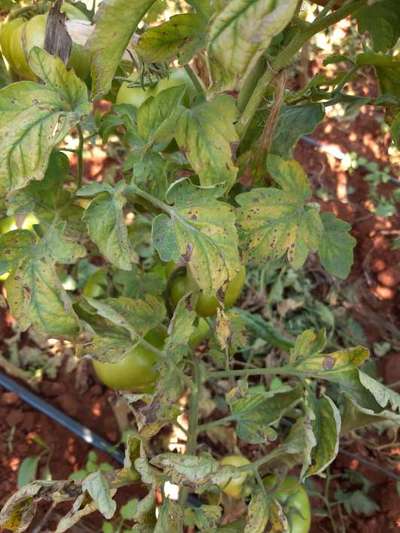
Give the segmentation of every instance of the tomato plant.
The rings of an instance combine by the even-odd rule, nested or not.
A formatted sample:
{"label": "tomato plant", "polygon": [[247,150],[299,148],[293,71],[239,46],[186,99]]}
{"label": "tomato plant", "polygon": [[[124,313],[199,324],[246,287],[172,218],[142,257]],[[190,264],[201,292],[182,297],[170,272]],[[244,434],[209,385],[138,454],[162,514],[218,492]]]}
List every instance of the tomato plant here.
{"label": "tomato plant", "polygon": [[[306,329],[295,338],[268,320],[263,291],[254,295],[245,278],[261,279],[265,272],[276,270],[282,293],[286,273],[302,269],[310,256],[314,268],[326,272],[327,279],[346,280],[351,269],[355,244],[350,225],[316,202],[320,190],[292,154],[298,140],[312,132],[337,105],[350,114],[364,105],[382,108],[394,143],[400,145],[400,72],[396,46],[400,36],[400,3],[396,0],[349,0],[345,1],[277,0],[188,1],[181,12],[181,2],[107,0],[80,15],[80,3],[64,7],[68,17],[85,23],[87,35],[76,35],[58,11],[61,2],[41,1],[3,9],[0,46],[10,72],[0,79],[0,192],[1,198],[0,273],[4,298],[16,332],[60,339],[74,347],[79,358],[92,360],[98,379],[113,389],[132,414],[132,438],[127,438],[124,468],[83,474],[84,479],[36,481],[10,496],[0,514],[0,527],[28,531],[37,505],[44,498],[49,505],[74,502],[56,530],[65,531],[85,515],[97,509],[109,521],[116,514],[115,492],[135,481],[145,496],[130,507],[127,520],[135,531],[190,531],[262,533],[266,530],[308,531],[311,507],[302,482],[325,471],[337,456],[341,434],[386,420],[399,424],[400,396],[368,373],[366,347],[335,346],[323,330]],[[363,53],[343,39],[340,57],[320,49],[322,60],[315,77],[303,82],[298,75],[298,58],[312,40],[348,17],[363,40]],[[116,163],[93,179],[84,164],[84,156],[93,145]],[[369,96],[357,90],[366,72],[375,76],[381,94]],[[279,483],[281,473],[295,471],[300,483],[288,477]],[[335,76],[325,68],[334,65]]]}
{"label": "tomato plant", "polygon": [[274,496],[282,506],[287,519],[290,533],[308,533],[311,525],[311,511],[309,498],[307,492],[304,487],[300,484],[296,478],[289,476],[284,479],[282,483],[278,483],[276,476],[272,475],[265,478],[263,481],[265,487],[271,490],[275,486]]}

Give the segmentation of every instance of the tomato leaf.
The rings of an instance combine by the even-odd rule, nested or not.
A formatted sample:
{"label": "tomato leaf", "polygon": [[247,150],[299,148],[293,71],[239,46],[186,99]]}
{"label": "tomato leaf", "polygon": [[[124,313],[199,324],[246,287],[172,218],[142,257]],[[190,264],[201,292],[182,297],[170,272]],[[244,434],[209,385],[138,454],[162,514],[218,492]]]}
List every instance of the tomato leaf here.
{"label": "tomato leaf", "polygon": [[75,337],[79,331],[79,324],[68,295],[63,288],[56,272],[54,265],[50,259],[36,255],[37,251],[33,248],[27,256],[23,259],[5,282],[7,293],[7,300],[10,306],[11,312],[17,321],[19,329],[24,332],[31,324],[40,332],[52,336]]}
{"label": "tomato leaf", "polygon": [[227,95],[222,95],[210,101],[200,103],[189,109],[185,109],[181,115],[177,124],[176,139],[179,146],[185,153],[194,170],[199,176],[201,186],[213,186],[219,184],[224,184],[228,190],[235,183],[237,168],[233,160],[233,155],[238,138],[234,125],[237,115],[234,99]]}
{"label": "tomato leaf", "polygon": [[16,268],[21,260],[28,254],[30,253],[31,248],[35,241],[33,233],[27,230],[16,230],[0,235],[0,275]]}
{"label": "tomato leaf", "polygon": [[311,453],[311,464],[305,473],[306,476],[311,476],[322,472],[335,458],[338,452],[341,427],[341,419],[339,411],[335,404],[327,395],[320,398],[311,395],[309,398],[307,413],[311,421],[312,428],[316,441]]}
{"label": "tomato leaf", "polygon": [[326,377],[326,376],[345,371],[351,370],[360,366],[369,357],[369,350],[362,346],[357,346],[357,347],[339,350],[328,354],[323,354],[318,351],[314,353],[305,354],[296,358],[294,366],[298,370],[305,372],[309,372],[316,376],[320,375]]}
{"label": "tomato leaf", "polygon": [[207,293],[215,292],[235,277],[240,267],[238,248],[238,239],[235,224],[234,210],[230,205],[217,199],[221,192],[217,189],[207,189],[197,188],[187,181],[179,183],[171,189],[167,199],[174,204],[169,211],[169,215],[161,214],[154,219],[153,226],[153,239],[154,245],[163,261],[178,261],[182,255],[186,258],[188,268],[200,288]]}
{"label": "tomato leaf", "polygon": [[40,456],[36,455],[38,456],[33,456],[27,457],[23,460],[18,470],[17,483],[18,488],[20,488],[35,480],[37,473],[38,468],[40,459]]}
{"label": "tomato leaf", "polygon": [[139,135],[150,145],[157,143],[164,143],[168,144],[173,138],[176,130],[176,124],[180,116],[184,109],[180,104],[185,91],[185,86],[181,85],[176,87],[172,87],[163,91],[159,94],[146,100],[140,107],[137,114],[137,126]]}
{"label": "tomato leaf", "polygon": [[40,48],[34,47],[30,54],[30,65],[32,69],[43,82],[43,84],[26,81],[14,83],[0,90],[0,192],[4,194],[22,188],[30,181],[43,179],[52,149],[65,137],[68,131],[90,110],[86,85],[75,74],[73,70],[68,71],[60,59],[52,56]]}
{"label": "tomato leaf", "polygon": [[151,295],[147,295],[145,300],[126,298],[128,297],[110,298],[102,300],[87,298],[87,300],[92,307],[96,309],[97,313],[102,317],[116,326],[123,328],[130,333],[132,340],[142,337],[149,331],[159,325],[165,317],[166,312],[164,304],[161,300]]}
{"label": "tomato leaf", "polygon": [[396,43],[400,36],[400,3],[396,0],[382,0],[365,6],[356,11],[355,15],[358,22],[358,27],[360,32],[368,32],[372,40],[374,50],[383,52],[393,47]]}
{"label": "tomato leaf", "polygon": [[107,93],[111,88],[111,83],[123,54],[129,42],[139,23],[150,7],[154,4],[155,0],[107,0],[103,0],[96,14],[94,30],[90,36],[87,44],[92,56],[91,70],[92,76],[92,89],[93,97],[97,98]]}
{"label": "tomato leaf", "polygon": [[243,533],[264,533],[269,519],[270,509],[270,502],[265,496],[264,492],[258,488],[253,491],[250,503],[248,507],[248,513],[247,522]]}
{"label": "tomato leaf", "polygon": [[323,230],[317,206],[305,202],[311,198],[311,189],[307,178],[300,164],[295,161],[285,161],[276,155],[269,155],[268,160],[268,169],[276,182],[280,185],[281,189],[271,187],[254,189],[246,193],[239,194],[236,199],[240,206],[238,213],[238,220],[239,228],[243,234],[245,248],[250,259],[257,263],[263,262],[269,259],[278,259],[286,254],[294,269],[302,266],[307,257],[308,252],[318,248]]}
{"label": "tomato leaf", "polygon": [[254,444],[261,444],[266,442],[269,434],[269,427],[279,421],[284,414],[302,400],[302,392],[300,388],[290,390],[265,392],[252,392],[250,388],[245,397],[229,400],[232,417],[236,422],[237,426],[236,431],[239,438],[247,442]]}
{"label": "tomato leaf", "polygon": [[87,491],[90,496],[95,503],[98,510],[106,519],[110,519],[114,516],[116,509],[116,502],[112,499],[112,495],[110,487],[106,479],[100,471],[96,471],[85,478],[82,485],[83,490]]}
{"label": "tomato leaf", "polygon": [[89,236],[98,247],[100,251],[112,264],[121,269],[130,271],[132,267],[132,263],[137,262],[137,256],[128,238],[128,230],[124,220],[123,208],[126,203],[126,199],[122,193],[123,184],[114,188],[108,185],[96,184],[92,184],[81,189],[78,194],[82,196],[88,196],[94,193],[99,192],[91,202],[84,213],[83,219],[86,223],[88,228]]}
{"label": "tomato leaf", "polygon": [[185,524],[189,527],[196,527],[200,531],[214,531],[217,526],[219,522],[221,517],[222,511],[221,507],[217,505],[209,505],[205,504],[198,507],[192,507],[187,506],[184,510]]}
{"label": "tomato leaf", "polygon": [[158,519],[154,529],[154,533],[164,533],[168,531],[173,531],[177,533],[183,533],[183,509],[178,503],[166,498],[163,503],[159,511]]}
{"label": "tomato leaf", "polygon": [[304,135],[312,133],[316,127],[323,119],[325,115],[324,106],[320,104],[311,103],[297,106],[283,106],[274,133],[272,144],[270,149],[270,153],[278,155],[284,158],[292,157],[292,152],[298,141]]}
{"label": "tomato leaf", "polygon": [[178,302],[169,326],[169,334],[165,346],[165,350],[168,355],[169,359],[177,363],[185,356],[190,348],[189,344],[190,338],[194,331],[194,322],[197,316],[190,304],[190,299],[184,297]]}
{"label": "tomato leaf", "polygon": [[344,280],[349,275],[351,267],[353,263],[353,250],[356,244],[356,239],[349,234],[351,227],[348,223],[335,217],[332,213],[322,213],[321,218],[324,228],[322,237],[319,243],[318,251],[322,265],[328,272]]}
{"label": "tomato leaf", "polygon": [[298,4],[297,0],[281,0],[277,3],[273,0],[230,0],[213,20],[209,30],[208,41],[208,48],[212,77],[218,90],[231,90],[239,87],[241,79],[249,73],[260,57],[267,49],[273,37],[282,31],[292,18]]}
{"label": "tomato leaf", "polygon": [[186,13],[173,16],[167,21],[157,26],[149,28],[140,37],[136,46],[136,50],[144,61],[149,63],[158,62],[170,62],[177,57],[180,64],[184,64],[188,62],[195,53],[204,45],[205,29],[205,25],[203,17],[194,13]]}

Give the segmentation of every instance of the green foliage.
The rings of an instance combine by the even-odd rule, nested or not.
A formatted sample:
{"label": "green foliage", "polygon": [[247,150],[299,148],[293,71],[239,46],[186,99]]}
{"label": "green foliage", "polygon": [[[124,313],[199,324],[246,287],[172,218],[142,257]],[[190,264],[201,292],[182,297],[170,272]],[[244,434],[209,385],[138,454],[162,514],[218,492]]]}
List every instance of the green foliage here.
{"label": "green foliage", "polygon": [[[139,390],[129,381],[124,397],[132,413],[134,430],[127,442],[124,466],[119,471],[89,455],[87,465],[66,481],[35,481],[40,456],[25,458],[19,473],[19,491],[8,500],[0,514],[0,527],[21,531],[29,528],[38,502],[74,502],[57,527],[58,533],[70,529],[83,517],[97,510],[104,516],[103,532],[199,531],[260,533],[286,530],[293,517],[281,490],[291,479],[283,479],[269,488],[260,475],[281,474],[296,467],[305,510],[309,505],[303,481],[326,470],[338,454],[340,435],[372,423],[400,423],[400,396],[367,373],[368,350],[362,346],[355,322],[315,296],[312,284],[302,269],[310,255],[317,254],[322,267],[331,275],[345,280],[352,266],[355,242],[348,223],[320,210],[310,179],[292,154],[297,141],[323,121],[326,107],[339,103],[346,109],[364,104],[383,106],[396,143],[399,137],[400,95],[398,89],[398,61],[391,51],[399,37],[399,9],[396,0],[353,0],[332,11],[332,2],[309,23],[297,17],[298,0],[191,0],[182,12],[179,2],[104,0],[99,7],[86,48],[91,54],[91,79],[84,82],[59,59],[36,47],[30,53],[30,66],[41,82],[24,81],[8,84],[13,66],[0,81],[0,186],[2,215],[15,216],[15,225],[0,235],[0,273],[3,277],[7,304],[21,332],[31,328],[42,335],[71,339],[80,354],[114,366],[135,349],[149,350],[148,371],[155,381]],[[333,80],[320,71],[305,87],[295,90],[280,73],[292,74],[298,50],[314,35],[350,15],[357,19],[360,32],[367,32],[374,49],[352,57],[352,50],[326,60],[346,65]],[[97,179],[88,181],[82,159],[88,140],[103,144],[118,168],[104,169]],[[253,461],[244,460],[241,467],[221,463],[212,442],[222,442],[232,450],[243,441],[252,445]],[[381,91],[379,98],[350,94],[345,87],[373,65]],[[377,510],[363,492],[337,494],[337,500],[348,510],[368,515]],[[229,310],[229,286],[247,267],[247,285],[241,295],[244,309]],[[145,496],[117,509],[116,490],[131,483],[139,483]],[[117,90],[129,78],[141,95],[135,105],[114,103]],[[377,203],[384,212],[377,188],[390,174],[369,166],[367,180],[374,184]],[[183,272],[187,277],[186,291],[171,305],[172,284]],[[213,299],[214,313],[200,324],[200,299]],[[241,498],[239,519],[227,524],[230,498]],[[172,453],[167,425],[185,446],[184,453]],[[109,112],[91,111],[92,102],[104,96],[109,102]],[[180,488],[177,502],[167,492],[173,483]],[[28,215],[35,221],[25,226],[19,221]],[[194,343],[199,325],[203,327],[202,339]],[[201,500],[199,506],[192,505],[191,492]],[[223,487],[240,484],[232,494]],[[70,171],[70,154],[78,165]],[[186,66],[178,71],[172,62]],[[257,313],[252,313],[255,293]],[[207,434],[199,446],[198,435]]]}

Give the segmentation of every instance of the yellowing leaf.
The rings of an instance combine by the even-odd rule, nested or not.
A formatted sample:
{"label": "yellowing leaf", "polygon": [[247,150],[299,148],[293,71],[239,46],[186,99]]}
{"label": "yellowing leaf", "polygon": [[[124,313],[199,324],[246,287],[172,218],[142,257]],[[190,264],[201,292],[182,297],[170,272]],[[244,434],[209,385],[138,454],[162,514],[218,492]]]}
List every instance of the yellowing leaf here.
{"label": "yellowing leaf", "polygon": [[183,255],[186,259],[189,270],[200,288],[207,293],[215,292],[235,277],[240,267],[238,248],[238,239],[235,224],[234,209],[228,204],[218,200],[218,190],[196,188],[188,182],[181,182],[171,190],[168,198],[170,202],[174,204],[169,210],[169,216],[165,214],[158,215],[153,222],[153,239],[154,245],[163,261],[177,260]]}
{"label": "yellowing leaf", "polygon": [[214,19],[209,30],[208,43],[208,50],[210,58],[212,76],[215,84],[219,90],[225,90],[238,88],[241,79],[250,71],[260,57],[268,47],[273,37],[282,31],[291,19],[298,4],[298,0],[232,0],[227,2],[222,10]]}
{"label": "yellowing leaf", "polygon": [[60,59],[52,56],[43,50],[35,47],[30,53],[30,67],[44,83],[43,84],[27,81],[17,82],[0,90],[0,193],[5,194],[23,187],[30,181],[43,179],[51,152],[83,115],[90,111],[86,85],[75,74],[73,70],[68,71]]}
{"label": "yellowing leaf", "polygon": [[237,168],[233,160],[233,155],[238,138],[234,125],[237,113],[234,101],[230,96],[224,95],[218,97],[211,101],[201,103],[190,109],[185,109],[181,115],[177,124],[176,139],[179,146],[185,153],[194,170],[199,175],[201,186],[212,186],[223,183],[228,190],[235,183]]}
{"label": "yellowing leaf", "polygon": [[298,268],[302,266],[309,252],[318,248],[323,230],[317,206],[305,202],[310,199],[311,191],[307,178],[300,164],[295,161],[285,161],[279,157],[270,155],[268,159],[268,168],[275,181],[280,185],[281,189],[271,187],[254,189],[246,193],[239,194],[235,199],[241,207],[238,211],[238,220],[239,226],[243,233],[245,246],[250,259],[257,263],[270,259],[276,259],[286,255],[293,267]]}

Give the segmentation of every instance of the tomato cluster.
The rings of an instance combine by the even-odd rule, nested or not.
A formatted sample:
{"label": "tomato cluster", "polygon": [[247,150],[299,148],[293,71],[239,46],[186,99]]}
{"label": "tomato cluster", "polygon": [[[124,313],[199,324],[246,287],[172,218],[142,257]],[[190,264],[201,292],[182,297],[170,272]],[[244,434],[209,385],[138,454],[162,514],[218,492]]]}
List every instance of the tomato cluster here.
{"label": "tomato cluster", "polygon": [[[41,14],[33,17],[29,20],[22,18],[16,18],[4,23],[0,29],[0,48],[12,71],[20,78],[26,80],[35,80],[35,75],[32,71],[29,65],[29,54],[32,48],[36,46],[42,48],[44,47],[47,19],[47,14]],[[77,75],[86,81],[90,73],[90,54],[84,47],[77,43],[73,43],[69,63],[69,67],[73,68]],[[76,7],[65,3],[62,8],[70,20],[87,20],[84,14],[79,11]]]}

